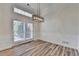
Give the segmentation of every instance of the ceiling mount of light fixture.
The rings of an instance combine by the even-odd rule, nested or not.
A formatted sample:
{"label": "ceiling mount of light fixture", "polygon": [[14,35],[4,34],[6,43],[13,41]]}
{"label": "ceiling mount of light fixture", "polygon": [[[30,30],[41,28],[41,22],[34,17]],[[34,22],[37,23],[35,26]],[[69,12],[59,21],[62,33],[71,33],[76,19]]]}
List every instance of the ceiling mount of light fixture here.
{"label": "ceiling mount of light fixture", "polygon": [[40,3],[38,3],[37,6],[37,15],[32,15],[32,17],[33,21],[37,21],[42,22],[44,21],[44,18],[40,16]]}
{"label": "ceiling mount of light fixture", "polygon": [[27,7],[28,6],[31,4],[27,3]]}

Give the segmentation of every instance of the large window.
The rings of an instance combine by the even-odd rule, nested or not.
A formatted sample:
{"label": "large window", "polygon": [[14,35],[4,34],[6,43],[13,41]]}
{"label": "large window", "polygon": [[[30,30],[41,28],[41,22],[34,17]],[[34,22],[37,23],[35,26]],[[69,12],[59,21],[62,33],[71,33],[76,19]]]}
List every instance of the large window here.
{"label": "large window", "polygon": [[14,20],[13,23],[14,36],[14,41],[25,40],[34,38],[33,37],[33,24],[31,23],[27,23],[20,21],[18,21]]}

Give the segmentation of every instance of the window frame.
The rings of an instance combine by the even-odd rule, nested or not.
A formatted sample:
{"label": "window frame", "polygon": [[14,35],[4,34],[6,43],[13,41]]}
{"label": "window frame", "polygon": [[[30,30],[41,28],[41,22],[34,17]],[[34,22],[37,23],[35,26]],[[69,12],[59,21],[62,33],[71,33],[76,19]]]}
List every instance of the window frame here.
{"label": "window frame", "polygon": [[[15,19],[12,21],[12,25],[13,35],[13,41],[15,42],[19,42],[31,40],[33,39],[33,22],[32,25],[32,37],[28,38],[25,37],[25,31],[26,33],[25,28],[25,24],[28,23],[17,19]],[[24,23],[24,36],[23,40],[19,40],[15,41],[14,34],[14,26],[13,22],[15,21],[19,21]]]}

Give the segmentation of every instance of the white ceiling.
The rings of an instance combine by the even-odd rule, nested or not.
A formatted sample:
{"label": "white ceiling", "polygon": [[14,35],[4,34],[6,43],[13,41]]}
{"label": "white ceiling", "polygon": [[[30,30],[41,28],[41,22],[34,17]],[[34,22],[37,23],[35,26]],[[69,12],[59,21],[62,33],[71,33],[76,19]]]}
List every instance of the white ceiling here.
{"label": "white ceiling", "polygon": [[[72,7],[77,6],[79,5],[79,4],[74,4],[76,3],[72,4],[74,3],[67,4],[69,3],[40,3],[40,15],[43,17],[50,17],[50,18],[54,15],[59,12],[60,9],[62,11],[63,8],[67,7],[71,6],[70,7],[74,6]],[[24,10],[33,14],[37,14],[37,3],[29,3],[29,6],[27,6],[27,3],[20,3],[18,4],[14,4],[15,6]],[[51,17],[51,15],[52,15],[52,16]]]}

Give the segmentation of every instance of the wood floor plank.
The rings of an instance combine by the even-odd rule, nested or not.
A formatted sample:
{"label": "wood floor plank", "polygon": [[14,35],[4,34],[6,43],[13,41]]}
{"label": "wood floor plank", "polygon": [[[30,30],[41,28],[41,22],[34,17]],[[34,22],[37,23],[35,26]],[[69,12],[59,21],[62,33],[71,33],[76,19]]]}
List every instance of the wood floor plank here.
{"label": "wood floor plank", "polygon": [[75,52],[75,56],[78,56],[78,50],[74,50]]}
{"label": "wood floor plank", "polygon": [[47,56],[51,56],[52,51],[55,49],[56,45],[53,44],[50,48],[50,51],[45,55]]}
{"label": "wood floor plank", "polygon": [[65,47],[61,47],[63,48],[60,50],[62,50],[60,56],[64,56],[65,52]]}
{"label": "wood floor plank", "polygon": [[48,46],[51,44],[49,43],[42,48],[40,46],[40,50],[37,52],[36,56],[40,56],[47,47]]}
{"label": "wood floor plank", "polygon": [[51,42],[48,42],[40,40],[33,40],[33,41],[26,43],[18,45],[14,47],[0,52],[0,56],[79,56],[79,51],[76,49],[65,47],[60,45],[49,43]]}
{"label": "wood floor plank", "polygon": [[50,50],[51,44],[50,44],[44,48],[45,49],[41,51],[40,56],[45,56],[48,52]]}
{"label": "wood floor plank", "polygon": [[54,56],[56,52],[60,46],[57,45],[57,46],[53,51],[51,54],[51,56]]}
{"label": "wood floor plank", "polygon": [[73,49],[70,49],[70,56],[74,56]]}
{"label": "wood floor plank", "polygon": [[40,53],[43,51],[41,50],[44,50],[48,43],[40,47],[31,54],[32,56],[36,55],[40,55],[35,53],[37,52]]}
{"label": "wood floor plank", "polygon": [[61,52],[62,46],[60,46],[58,50],[58,52],[57,50],[55,55],[58,56],[62,53],[59,52]]}
{"label": "wood floor plank", "polygon": [[[32,46],[31,44],[29,48],[28,46],[28,48],[24,50],[25,52],[21,54],[19,55],[21,55],[35,48],[35,47],[39,47],[39,46],[44,44],[45,43],[41,43],[40,41],[38,42],[34,42],[34,46],[32,42]],[[24,48],[26,48],[25,46]]]}
{"label": "wood floor plank", "polygon": [[[25,55],[29,55],[28,56],[32,54],[34,52],[41,47],[42,47],[46,44],[48,43],[42,43],[44,44],[40,44],[32,48],[30,48],[27,50],[26,51],[24,54],[21,54],[25,56]],[[30,50],[30,54],[29,52]]]}

